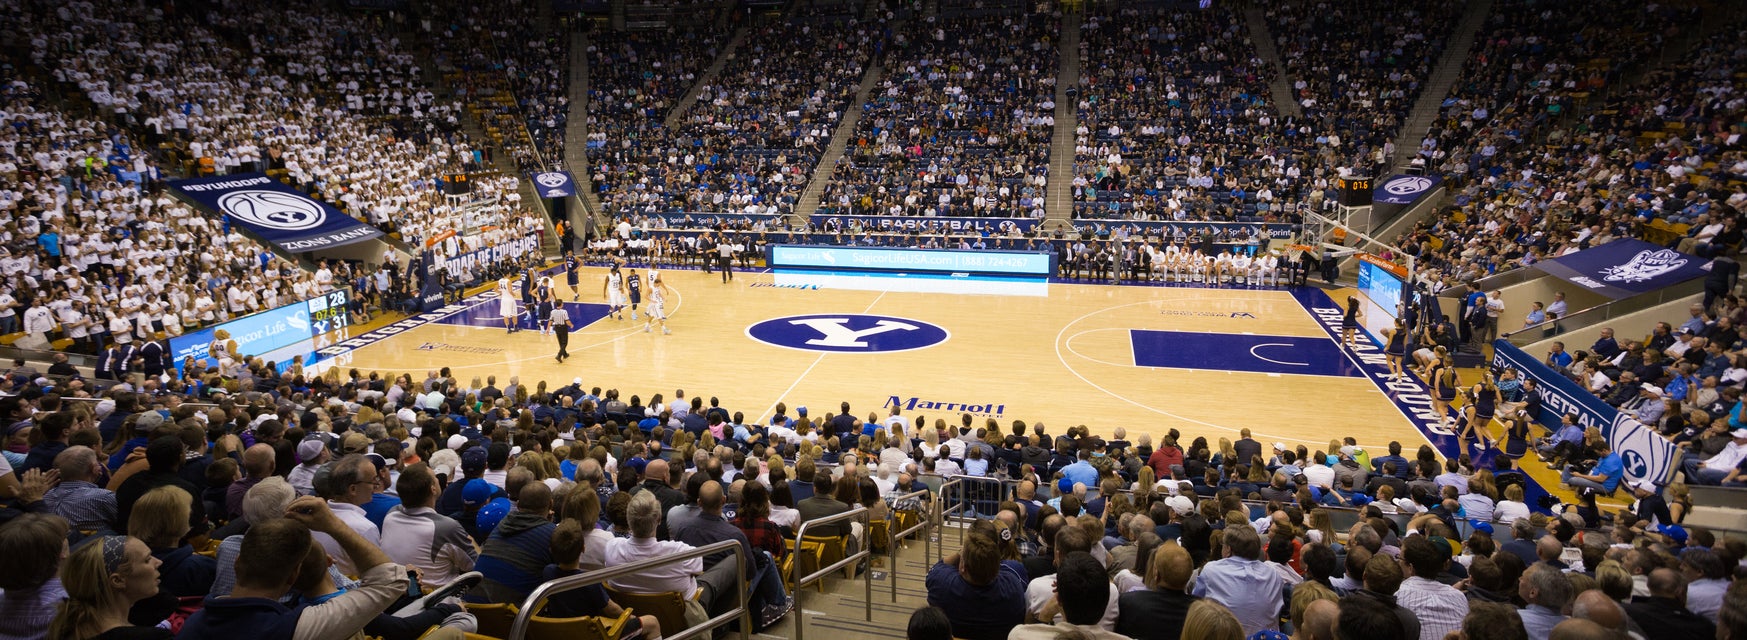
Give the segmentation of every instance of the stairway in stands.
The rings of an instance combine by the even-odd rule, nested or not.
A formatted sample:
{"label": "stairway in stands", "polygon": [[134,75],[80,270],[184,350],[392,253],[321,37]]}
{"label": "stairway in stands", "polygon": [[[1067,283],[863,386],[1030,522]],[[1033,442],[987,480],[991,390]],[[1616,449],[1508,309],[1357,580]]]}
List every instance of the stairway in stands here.
{"label": "stairway in stands", "polygon": [[[565,144],[563,161],[572,174],[585,212],[601,212],[601,204],[592,181],[592,176],[586,155],[588,136],[589,64],[588,52],[589,40],[587,31],[577,30],[570,34],[569,60],[570,66],[568,113],[566,120]],[[582,215],[571,215],[571,223],[581,236],[582,226],[578,225]]]}
{"label": "stairway in stands", "polygon": [[680,99],[664,121],[665,126],[671,130],[679,124],[681,118],[697,100],[704,87],[713,84],[728,61],[732,59],[738,48],[748,36],[749,29],[743,26],[738,28],[718,56],[704,72],[700,74],[694,86]]}
{"label": "stairway in stands", "polygon": [[[819,206],[825,188],[834,174],[835,167],[843,155],[848,143],[854,136],[856,127],[871,93],[883,77],[884,67],[877,61],[873,61],[866,70],[857,92],[844,112],[829,144],[811,175],[811,179],[796,205],[791,223],[797,225],[810,219]],[[902,29],[902,24],[895,24],[891,28],[894,33]]]}
{"label": "stairway in stands", "polygon": [[1471,0],[1461,22],[1456,26],[1444,51],[1442,59],[1432,72],[1413,109],[1397,137],[1392,165],[1398,169],[1407,165],[1417,154],[1419,148],[1438,116],[1442,103],[1460,77],[1477,35],[1490,12],[1491,0]]}
{"label": "stairway in stands", "polygon": [[1253,5],[1243,11],[1250,39],[1259,57],[1269,65],[1272,70],[1272,79],[1269,83],[1271,97],[1280,115],[1303,118],[1303,112],[1293,92],[1291,83],[1282,60],[1279,55],[1264,12],[1261,8]]}
{"label": "stairway in stands", "polygon": [[1078,91],[1081,59],[1080,54],[1081,26],[1084,15],[1083,9],[1074,9],[1063,14],[1059,47],[1059,64],[1056,84],[1054,125],[1047,187],[1046,220],[1055,224],[1068,224],[1072,217],[1072,190],[1075,154]]}
{"label": "stairway in stands", "polygon": [[[797,597],[799,606],[777,626],[767,629],[756,637],[768,640],[772,638],[796,639],[796,617],[802,617],[805,625],[801,639],[829,640],[904,640],[909,616],[918,608],[927,606],[925,576],[930,566],[942,556],[957,553],[961,545],[961,529],[950,520],[939,532],[940,544],[946,548],[930,547],[925,555],[923,533],[898,549],[895,568],[890,555],[877,554],[869,573],[872,589],[872,622],[867,620],[866,588],[861,578],[845,579],[839,571],[824,579],[823,587],[813,586]],[[892,590],[896,582],[896,598]]]}

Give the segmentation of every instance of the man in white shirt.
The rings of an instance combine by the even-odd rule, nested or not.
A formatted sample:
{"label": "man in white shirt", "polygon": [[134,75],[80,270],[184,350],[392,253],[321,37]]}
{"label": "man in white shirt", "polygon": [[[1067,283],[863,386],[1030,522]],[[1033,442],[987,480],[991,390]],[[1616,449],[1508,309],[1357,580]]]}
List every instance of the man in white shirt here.
{"label": "man in white shirt", "polygon": [[[632,594],[679,593],[685,600],[687,625],[696,625],[707,619],[710,606],[717,598],[731,596],[735,570],[734,562],[717,562],[709,571],[705,572],[703,557],[653,567],[608,581],[613,589]],[[685,542],[656,540],[656,532],[662,518],[661,504],[652,491],[637,491],[626,509],[631,532],[630,538],[615,538],[606,551],[605,565],[618,566],[686,552],[695,548]],[[700,597],[691,597],[702,589]]]}
{"label": "man in white shirt", "polygon": [[432,508],[442,489],[429,466],[421,463],[412,465],[401,474],[396,484],[397,493],[403,504],[388,513],[381,528],[383,550],[397,562],[418,569],[421,583],[432,586],[446,585],[472,569],[480,553],[464,528],[452,518],[439,514]]}
{"label": "man in white shirt", "polygon": [[1717,485],[1747,457],[1747,428],[1738,428],[1731,431],[1732,441],[1719,453],[1701,462],[1696,456],[1688,456],[1683,463],[1683,469],[1689,482],[1696,484]]}
{"label": "man in white shirt", "polygon": [[[370,502],[377,487],[377,475],[374,464],[362,454],[350,454],[316,474],[313,481],[317,493],[328,500],[329,507],[339,519],[373,545],[380,547],[380,532],[376,524],[369,520],[362,506]],[[360,575],[360,570],[333,537],[323,533],[316,533],[315,537],[331,556],[341,573],[350,576]]]}

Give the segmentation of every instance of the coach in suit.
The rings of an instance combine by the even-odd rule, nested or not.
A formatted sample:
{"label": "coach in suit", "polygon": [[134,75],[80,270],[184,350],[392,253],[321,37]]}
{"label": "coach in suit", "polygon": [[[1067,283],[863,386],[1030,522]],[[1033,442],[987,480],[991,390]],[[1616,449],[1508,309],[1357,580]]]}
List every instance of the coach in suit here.
{"label": "coach in suit", "polygon": [[1261,443],[1253,439],[1249,428],[1245,428],[1240,431],[1241,438],[1232,445],[1238,457],[1236,464],[1248,464],[1256,457],[1261,455],[1263,448]]}

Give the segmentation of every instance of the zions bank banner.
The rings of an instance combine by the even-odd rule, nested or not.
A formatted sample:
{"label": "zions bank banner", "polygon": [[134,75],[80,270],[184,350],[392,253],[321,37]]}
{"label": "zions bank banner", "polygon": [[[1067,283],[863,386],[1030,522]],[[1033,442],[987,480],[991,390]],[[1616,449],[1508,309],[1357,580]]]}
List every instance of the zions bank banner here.
{"label": "zions bank banner", "polygon": [[573,176],[565,171],[548,171],[544,172],[533,172],[528,175],[535,185],[536,191],[544,198],[564,198],[576,195]]}
{"label": "zions bank banner", "polygon": [[1551,430],[1557,430],[1565,414],[1575,415],[1579,424],[1599,429],[1615,451],[1621,455],[1627,480],[1646,478],[1660,485],[1670,481],[1677,450],[1673,443],[1627,414],[1621,412],[1587,392],[1578,385],[1504,339],[1494,341],[1493,368],[1498,369],[1511,368],[1536,381],[1543,397],[1544,407],[1538,420]]}
{"label": "zions bank banner", "polygon": [[1537,261],[1533,267],[1551,275],[1613,299],[1625,298],[1705,276],[1711,267],[1708,260],[1635,239],[1621,239],[1607,244],[1556,258]]}
{"label": "zions bank banner", "polygon": [[229,222],[261,240],[293,253],[302,253],[330,249],[380,237],[382,232],[261,173],[246,173],[216,177],[172,181],[167,184],[179,197],[226,218]]}

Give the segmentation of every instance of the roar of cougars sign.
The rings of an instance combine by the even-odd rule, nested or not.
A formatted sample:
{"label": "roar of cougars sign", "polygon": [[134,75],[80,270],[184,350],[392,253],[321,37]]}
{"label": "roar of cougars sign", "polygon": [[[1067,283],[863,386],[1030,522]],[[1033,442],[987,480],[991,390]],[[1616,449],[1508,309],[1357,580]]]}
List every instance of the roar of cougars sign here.
{"label": "roar of cougars sign", "polygon": [[1549,274],[1613,299],[1624,298],[1704,276],[1711,266],[1707,260],[1636,239],[1621,239],[1602,246],[1535,263],[1534,267]]}

